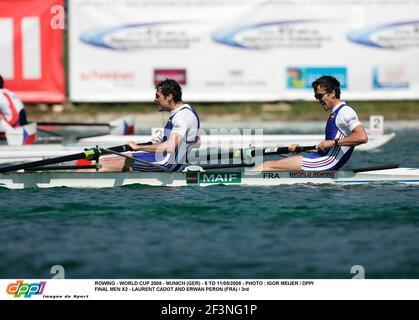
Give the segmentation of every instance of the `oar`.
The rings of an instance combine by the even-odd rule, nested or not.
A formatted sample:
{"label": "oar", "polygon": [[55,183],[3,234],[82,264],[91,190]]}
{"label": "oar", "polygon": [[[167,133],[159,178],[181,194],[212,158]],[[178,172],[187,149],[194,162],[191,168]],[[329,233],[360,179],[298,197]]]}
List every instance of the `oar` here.
{"label": "oar", "polygon": [[[260,155],[266,156],[267,155],[276,155],[289,153],[291,152],[288,147],[266,148],[260,150],[256,150],[255,148],[251,147],[249,148],[241,149],[227,153],[209,154],[203,157],[198,156],[188,160],[197,161],[211,161],[225,159],[239,159],[242,161]],[[301,146],[296,148],[296,153],[305,152],[312,150],[316,150],[317,146]]]}
{"label": "oar", "polygon": [[237,168],[252,167],[256,166],[254,162],[251,163],[229,164],[211,165],[212,164],[206,165],[202,165],[198,166],[205,170],[224,169]]}
{"label": "oar", "polygon": [[[263,156],[268,155],[276,155],[290,153],[289,147],[278,147],[276,148],[266,148],[262,149],[262,154]],[[296,154],[297,153],[306,152],[308,151],[317,149],[317,146],[313,145],[315,146],[300,146],[295,149]],[[255,149],[251,147],[251,156],[255,158],[255,155],[259,155]],[[246,149],[242,149],[242,151],[244,150]],[[242,155],[243,157],[243,152]]]}
{"label": "oar", "polygon": [[37,128],[38,131],[46,133],[51,135],[55,137],[61,138],[61,140],[63,140],[63,136],[61,134],[51,131],[41,128]]}
{"label": "oar", "polygon": [[[0,168],[0,173],[22,170],[23,169],[28,169],[38,167],[70,161],[78,160],[82,159],[91,160],[97,159],[101,155],[100,151],[96,148],[90,148],[92,149],[87,149],[83,152],[59,157],[52,158],[31,162],[4,167]],[[113,147],[107,149],[118,152],[124,152],[132,150],[129,145],[122,145]]]}
{"label": "oar", "polygon": [[127,116],[129,117],[120,118],[107,123],[97,123],[75,122],[69,122],[47,121],[43,121],[37,122],[39,126],[58,126],[62,127],[73,126],[96,127],[101,126],[110,127],[111,134],[120,135],[132,135],[134,132],[134,118],[131,116]]}
{"label": "oar", "polygon": [[66,122],[46,121],[38,121],[37,124],[41,126],[84,126],[88,127],[95,126],[102,126],[111,127],[111,124],[109,123],[96,123],[76,122]]}

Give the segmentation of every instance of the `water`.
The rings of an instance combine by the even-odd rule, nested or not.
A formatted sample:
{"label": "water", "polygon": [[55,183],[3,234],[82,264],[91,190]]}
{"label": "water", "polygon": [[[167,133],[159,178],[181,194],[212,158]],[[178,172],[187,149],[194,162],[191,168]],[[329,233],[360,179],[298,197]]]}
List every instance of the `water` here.
{"label": "water", "polygon": [[[179,188],[132,186],[111,189],[81,190],[64,188],[14,191],[0,189],[0,278],[51,278],[50,270],[53,265],[63,265],[67,278],[307,278],[331,278],[348,279],[354,276],[350,272],[352,265],[364,266],[366,278],[419,278],[419,187],[392,184],[387,185],[341,186],[319,186],[305,185],[274,187],[259,187],[215,186],[204,188],[185,187]],[[415,167],[419,167],[419,130],[399,131],[397,137],[380,150],[354,154],[347,168],[392,163]]]}

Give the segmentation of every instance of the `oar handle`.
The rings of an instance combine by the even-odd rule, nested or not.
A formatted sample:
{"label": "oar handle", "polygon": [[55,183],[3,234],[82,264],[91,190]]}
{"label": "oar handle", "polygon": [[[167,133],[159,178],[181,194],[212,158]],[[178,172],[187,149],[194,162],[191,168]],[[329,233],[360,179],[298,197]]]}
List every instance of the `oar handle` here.
{"label": "oar handle", "polygon": [[[282,154],[290,153],[289,147],[280,147],[276,148],[271,148],[263,149],[263,155],[267,155]],[[317,149],[317,146],[300,146],[296,148],[295,151],[297,153],[305,152]],[[253,150],[252,155],[254,157],[256,153],[255,150]]]}
{"label": "oar handle", "polygon": [[[263,156],[267,155],[284,154],[291,152],[288,147],[267,148],[258,150],[254,148],[250,147],[250,148],[241,149],[227,153],[208,154],[204,156],[199,156],[189,159],[194,161],[214,161],[224,159],[239,159],[242,161],[247,160],[254,157],[258,155],[263,155]],[[296,153],[304,152],[317,149],[317,146],[301,146],[296,148]]]}
{"label": "oar handle", "polygon": [[37,122],[38,125],[43,126],[84,126],[88,127],[97,126],[104,126],[108,127],[112,126],[108,123],[94,123],[74,122],[66,122],[46,121],[40,121],[42,122]]}

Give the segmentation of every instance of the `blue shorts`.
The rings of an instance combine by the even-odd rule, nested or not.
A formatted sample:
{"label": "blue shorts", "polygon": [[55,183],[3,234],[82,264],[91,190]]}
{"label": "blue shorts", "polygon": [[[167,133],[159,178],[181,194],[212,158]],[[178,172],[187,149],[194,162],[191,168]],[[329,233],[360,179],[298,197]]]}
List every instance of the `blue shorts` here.
{"label": "blue shorts", "polygon": [[[167,163],[167,158],[162,155],[157,155],[151,152],[136,152],[132,153],[132,157],[146,162],[155,163],[161,166],[165,167],[171,171],[176,171],[181,168],[181,164],[175,164]],[[133,165],[133,171],[150,172],[161,172],[166,171],[161,168],[148,164],[136,161]]]}
{"label": "blue shorts", "polygon": [[326,153],[321,152],[309,153],[303,156],[302,163],[302,171],[330,171],[339,170],[349,159],[353,151],[354,147],[349,147],[335,146]]}
{"label": "blue shorts", "polygon": [[[140,162],[135,161],[133,165],[133,170],[135,171],[150,172],[160,172],[164,171],[164,170],[155,166]],[[137,159],[142,160],[147,162],[156,163],[160,165],[164,165],[162,162],[162,164],[157,161],[155,153],[145,152],[134,152],[136,153],[132,153],[132,157]]]}

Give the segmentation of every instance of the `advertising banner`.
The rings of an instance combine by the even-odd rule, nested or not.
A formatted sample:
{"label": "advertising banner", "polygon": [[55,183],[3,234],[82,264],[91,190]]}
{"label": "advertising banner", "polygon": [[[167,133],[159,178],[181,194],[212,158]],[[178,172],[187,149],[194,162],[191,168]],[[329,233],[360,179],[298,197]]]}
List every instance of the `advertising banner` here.
{"label": "advertising banner", "polygon": [[5,87],[13,91],[25,102],[41,102],[56,103],[65,101],[65,81],[62,61],[63,55],[64,0],[0,0],[0,73],[5,81]]}
{"label": "advertising banner", "polygon": [[419,14],[419,0],[399,0],[395,1],[373,0],[356,1],[352,0],[215,0],[211,1],[187,0],[70,0],[70,92],[72,101],[149,101],[153,99],[155,83],[168,77],[178,80],[184,88],[184,99],[190,101],[255,101],[313,99],[311,82],[319,76],[326,74],[335,76],[341,83],[345,99],[419,99]]}

